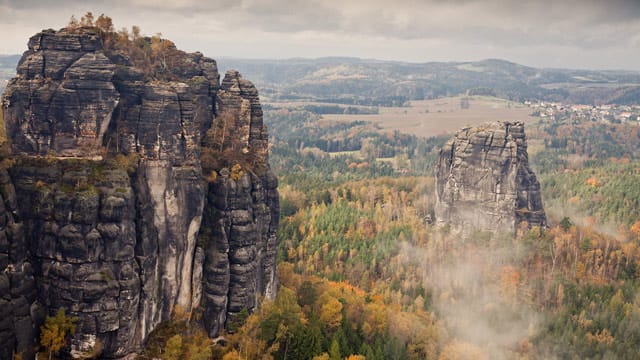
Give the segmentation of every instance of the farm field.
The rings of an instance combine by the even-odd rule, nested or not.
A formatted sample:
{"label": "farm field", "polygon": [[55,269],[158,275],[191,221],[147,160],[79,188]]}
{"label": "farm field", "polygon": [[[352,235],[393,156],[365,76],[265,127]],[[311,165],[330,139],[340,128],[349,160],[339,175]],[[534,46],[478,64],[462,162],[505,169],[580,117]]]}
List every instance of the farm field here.
{"label": "farm field", "polygon": [[[536,119],[530,115],[531,109],[522,104],[494,97],[478,96],[469,96],[469,108],[461,109],[461,96],[428,100],[412,101],[408,107],[380,107],[378,114],[365,115],[359,114],[324,114],[321,121],[338,122],[349,122],[361,120],[373,123],[382,131],[392,131],[397,130],[403,133],[426,137],[452,133],[467,125],[476,125],[492,121],[503,120],[518,120],[526,122]],[[304,105],[307,103],[289,103],[271,103],[271,105],[280,106]]]}
{"label": "farm field", "polygon": [[534,119],[530,116],[531,110],[524,105],[497,98],[483,97],[469,97],[469,108],[461,109],[461,97],[450,97],[432,100],[412,101],[410,107],[380,108],[380,113],[376,115],[326,115],[322,117],[327,120],[343,121],[364,120],[370,121],[378,125],[381,129],[390,131],[397,130],[404,133],[425,137],[452,133],[467,125],[476,125],[492,121],[503,120],[513,120],[530,121]]}

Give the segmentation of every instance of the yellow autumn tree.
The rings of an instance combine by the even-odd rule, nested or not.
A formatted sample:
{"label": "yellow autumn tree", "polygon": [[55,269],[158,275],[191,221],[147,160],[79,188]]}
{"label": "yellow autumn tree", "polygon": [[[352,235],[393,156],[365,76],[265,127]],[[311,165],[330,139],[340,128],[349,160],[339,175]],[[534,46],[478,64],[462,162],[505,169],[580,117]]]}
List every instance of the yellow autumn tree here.
{"label": "yellow autumn tree", "polygon": [[227,338],[229,345],[233,350],[226,354],[224,358],[226,360],[236,359],[251,360],[264,360],[272,358],[268,351],[268,347],[265,341],[261,340],[260,334],[261,330],[260,327],[262,319],[260,318],[259,314],[254,313],[248,317],[237,333],[228,335]]}
{"label": "yellow autumn tree", "polygon": [[163,357],[164,360],[177,360],[181,359],[183,348],[183,342],[182,338],[178,333],[167,340]]}
{"label": "yellow autumn tree", "polygon": [[640,239],[640,220],[634,222],[630,228],[631,233],[635,236],[636,239]]}
{"label": "yellow autumn tree", "polygon": [[330,359],[329,354],[325,352],[320,355],[317,355],[313,357],[313,360],[328,360]]}
{"label": "yellow autumn tree", "polygon": [[204,332],[197,332],[193,337],[189,343],[184,346],[183,353],[184,357],[191,360],[208,360],[212,358],[212,351],[211,346],[212,342]]}
{"label": "yellow autumn tree", "polygon": [[346,360],[366,360],[366,357],[363,355],[349,355],[349,356],[344,359]]}
{"label": "yellow autumn tree", "polygon": [[333,330],[337,329],[341,325],[343,317],[342,312],[343,305],[339,300],[333,297],[329,296],[325,296],[324,302],[321,298],[321,302],[322,304],[320,312],[320,322],[325,325],[328,329]]}
{"label": "yellow autumn tree", "polygon": [[75,334],[77,318],[70,317],[66,316],[64,309],[60,308],[54,317],[46,316],[45,323],[41,328],[41,332],[40,343],[47,353],[50,360],[54,354],[56,354],[65,346],[67,338]]}
{"label": "yellow autumn tree", "polygon": [[222,360],[239,360],[241,359],[239,354],[237,350],[233,350],[225,354],[222,358]]}

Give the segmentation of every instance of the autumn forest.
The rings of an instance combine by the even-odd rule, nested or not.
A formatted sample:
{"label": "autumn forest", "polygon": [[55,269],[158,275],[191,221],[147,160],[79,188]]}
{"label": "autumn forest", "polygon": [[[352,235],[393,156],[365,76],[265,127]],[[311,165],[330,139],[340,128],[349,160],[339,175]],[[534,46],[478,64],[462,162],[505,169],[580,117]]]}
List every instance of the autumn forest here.
{"label": "autumn forest", "polygon": [[[509,86],[498,92],[476,88],[459,93],[444,87],[434,94],[412,89],[412,94],[372,95],[363,90],[373,83],[308,82],[285,94],[282,85],[266,77],[256,84],[262,98],[251,108],[246,98],[241,111],[263,113],[270,144],[259,155],[248,147],[234,147],[235,136],[229,129],[241,122],[227,113],[216,118],[198,144],[197,167],[210,187],[224,176],[239,183],[245,178],[262,176],[270,170],[277,175],[280,219],[277,229],[277,297],[258,300],[256,308],[245,308],[226,319],[222,333],[212,340],[203,326],[203,312],[174,305],[170,320],[161,322],[146,339],[138,359],[311,360],[466,359],[640,359],[640,138],[638,121],[604,121],[570,117],[546,117],[529,110],[522,100],[537,93]],[[529,165],[538,178],[548,226],[519,223],[515,231],[459,231],[436,216],[436,167],[441,149],[458,128],[443,121],[442,131],[424,136],[415,132],[414,116],[433,114],[421,101],[436,100],[455,110],[435,110],[449,116],[469,116],[483,104],[512,114],[524,112]],[[90,29],[99,35],[108,57],[121,57],[140,70],[135,81],[178,83],[184,53],[159,34],[144,37],[138,27],[116,31],[110,17],[87,14],[79,19],[72,18],[66,30],[72,34]],[[43,320],[38,351],[52,357],[70,344],[66,341],[76,330],[77,320],[61,311]],[[106,168],[135,172],[139,157],[117,153]],[[347,84],[351,98],[335,95]],[[50,155],[42,157],[37,164],[55,164]],[[305,87],[317,92],[314,98],[301,95]],[[211,233],[202,232],[199,242],[210,241]],[[100,358],[98,346],[85,358]],[[194,81],[193,88],[210,88]],[[34,188],[46,187],[43,182],[33,184]]]}

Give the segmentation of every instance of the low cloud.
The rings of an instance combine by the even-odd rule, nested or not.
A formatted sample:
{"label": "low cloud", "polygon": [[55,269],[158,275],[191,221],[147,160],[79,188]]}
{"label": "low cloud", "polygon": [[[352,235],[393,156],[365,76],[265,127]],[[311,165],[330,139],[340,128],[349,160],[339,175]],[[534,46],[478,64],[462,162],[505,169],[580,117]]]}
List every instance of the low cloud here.
{"label": "low cloud", "polygon": [[514,288],[505,288],[505,279],[509,281],[509,274],[516,268],[510,266],[516,253],[510,241],[501,246],[495,246],[499,236],[481,246],[469,247],[469,251],[463,251],[464,247],[453,251],[462,244],[451,244],[452,238],[446,240],[436,234],[428,247],[414,246],[406,242],[401,243],[400,258],[407,262],[415,264],[423,271],[416,274],[423,282],[424,287],[432,293],[432,305],[437,318],[443,322],[449,336],[448,342],[453,340],[472,344],[478,347],[492,359],[512,359],[517,348],[538,331],[542,317],[534,308],[522,302],[515,282],[506,284]]}

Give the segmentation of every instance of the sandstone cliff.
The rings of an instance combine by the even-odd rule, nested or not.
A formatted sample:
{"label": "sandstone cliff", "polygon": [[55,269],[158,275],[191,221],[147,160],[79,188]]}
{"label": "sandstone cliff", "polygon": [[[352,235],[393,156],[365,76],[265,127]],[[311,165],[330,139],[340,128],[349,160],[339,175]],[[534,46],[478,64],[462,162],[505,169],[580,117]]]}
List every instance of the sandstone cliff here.
{"label": "sandstone cliff", "polygon": [[436,217],[439,224],[448,224],[455,230],[466,232],[476,230],[503,231],[514,232],[524,221],[530,226],[546,226],[546,219],[541,200],[540,185],[529,166],[524,124],[520,122],[497,122],[474,128],[463,128],[441,148],[436,171]]}
{"label": "sandstone cliff", "polygon": [[2,100],[2,111],[13,153],[13,164],[0,172],[0,270],[0,340],[0,358],[8,358],[13,351],[28,351],[34,343],[44,317],[62,307],[80,320],[72,344],[73,352],[89,351],[100,341],[105,358],[120,358],[138,350],[149,333],[161,322],[169,319],[178,306],[182,312],[203,312],[203,321],[211,336],[217,335],[231,317],[243,309],[254,310],[259,296],[275,297],[276,233],[279,215],[277,181],[267,165],[267,134],[256,88],[233,70],[227,73],[221,85],[216,62],[197,53],[187,55],[168,42],[162,44],[159,65],[152,69],[141,67],[135,52],[122,46],[139,46],[143,51],[150,38],[123,45],[106,42],[104,34],[89,28],[57,31],[47,30],[33,36],[19,64],[17,77],[10,81]]}

